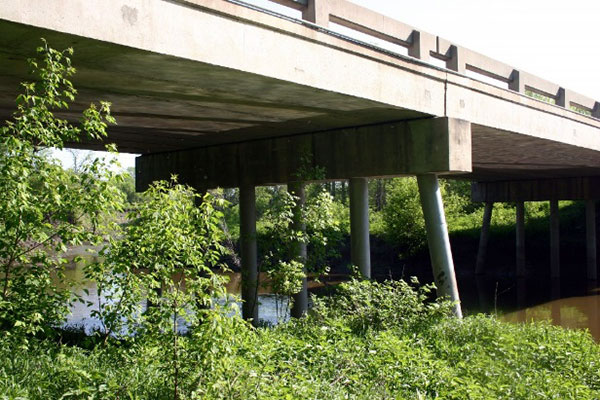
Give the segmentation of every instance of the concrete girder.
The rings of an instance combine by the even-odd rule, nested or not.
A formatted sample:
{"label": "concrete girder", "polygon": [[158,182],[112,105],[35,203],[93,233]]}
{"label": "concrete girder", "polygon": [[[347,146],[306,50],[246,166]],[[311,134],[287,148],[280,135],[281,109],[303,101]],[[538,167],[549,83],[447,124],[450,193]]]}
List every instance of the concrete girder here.
{"label": "concrete girder", "polygon": [[557,178],[551,179],[527,180],[483,182],[476,182],[472,184],[471,199],[475,202],[507,202],[530,201],[569,200],[596,200],[600,199],[600,177],[591,176],[589,177]]}
{"label": "concrete girder", "polygon": [[165,153],[144,155],[136,158],[136,186],[138,191],[142,191],[155,180],[167,179],[173,174],[177,174],[180,181],[196,188],[240,187],[242,178],[238,171],[243,171],[243,181],[256,186],[287,183],[298,179],[298,173],[318,168],[323,174],[313,180],[340,180],[360,176],[386,176],[413,175],[429,173],[446,174],[471,172],[471,160],[470,124],[464,121],[446,118],[433,118],[413,121],[343,129],[224,145]]}

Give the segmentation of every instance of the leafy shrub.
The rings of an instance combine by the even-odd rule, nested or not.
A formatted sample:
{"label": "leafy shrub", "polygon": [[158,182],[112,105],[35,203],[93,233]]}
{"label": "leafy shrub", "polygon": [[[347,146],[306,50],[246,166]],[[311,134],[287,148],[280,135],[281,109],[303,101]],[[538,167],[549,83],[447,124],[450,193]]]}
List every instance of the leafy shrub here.
{"label": "leafy shrub", "polygon": [[427,285],[419,286],[418,280],[414,277],[411,285],[402,280],[396,281],[374,282],[352,278],[350,281],[340,284],[335,296],[318,300],[315,312],[325,319],[342,319],[355,333],[363,333],[370,330],[376,330],[399,329],[403,331],[417,330],[421,327],[432,324],[451,314],[452,304],[443,300],[427,301],[432,297],[435,290],[435,285]]}
{"label": "leafy shrub", "polygon": [[[55,112],[64,111],[74,99],[76,92],[68,78],[75,73],[70,61],[71,49],[61,52],[51,49],[45,44],[38,49],[39,59],[28,60],[36,79],[34,83],[23,83],[24,93],[17,97],[17,108],[12,118],[0,127],[0,324],[3,335],[34,334],[62,321],[68,312],[68,303],[72,298],[63,271],[67,261],[64,255],[68,245],[97,244],[103,240],[103,235],[115,229],[112,218],[106,218],[122,209],[122,196],[115,184],[121,179],[103,161],[97,160],[87,163],[76,173],[65,170],[48,156],[44,150],[49,147],[62,148],[68,142],[77,142],[83,138],[97,140],[105,137],[107,124],[115,122],[110,113],[110,105],[102,101],[98,107],[93,104],[84,112],[79,126],[55,116]],[[56,279],[63,285],[55,285]]]}

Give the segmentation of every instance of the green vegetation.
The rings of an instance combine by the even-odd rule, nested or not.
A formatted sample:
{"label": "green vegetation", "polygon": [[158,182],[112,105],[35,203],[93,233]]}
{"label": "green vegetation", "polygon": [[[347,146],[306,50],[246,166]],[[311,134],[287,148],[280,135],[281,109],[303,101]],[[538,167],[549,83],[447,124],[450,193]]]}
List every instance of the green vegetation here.
{"label": "green vegetation", "polygon": [[[428,289],[416,289],[403,282],[378,284],[353,280],[341,287],[338,295],[321,302],[309,317],[272,328],[253,329],[237,318],[228,318],[198,326],[191,334],[179,339],[186,352],[179,373],[179,396],[183,399],[481,399],[594,399],[600,397],[600,349],[586,332],[570,331],[544,324],[515,325],[498,322],[494,317],[478,316],[459,320],[448,317],[449,307],[444,302],[424,303]],[[139,336],[127,346],[116,344],[85,350],[48,341],[35,341],[27,352],[6,341],[0,347],[0,392],[7,398],[45,399],[49,398],[158,399],[173,398],[173,373],[169,345]]]}
{"label": "green vegetation", "polygon": [[[229,250],[230,235],[240,231],[223,223],[236,221],[236,191],[217,191],[202,197],[177,181],[157,182],[141,197],[132,196],[131,176],[112,173],[109,165],[92,159],[67,172],[47,157],[44,148],[59,147],[82,138],[103,139],[107,124],[113,122],[106,102],[85,111],[79,125],[54,117],[54,111],[64,110],[77,94],[67,78],[74,73],[68,57],[71,51],[59,52],[44,46],[39,49],[40,60],[30,62],[38,80],[25,86],[13,119],[0,128],[0,348],[0,399],[499,399],[591,399],[600,398],[600,349],[586,331],[568,331],[545,324],[508,325],[486,315],[454,319],[449,302],[433,299],[433,286],[399,281],[380,283],[354,279],[339,286],[333,296],[313,299],[315,305],[308,317],[269,328],[254,328],[238,316],[225,293],[225,277],[218,273]],[[340,245],[341,235],[348,233],[346,183],[309,186],[303,221],[308,226],[306,235],[290,229],[295,199],[281,188],[262,188],[257,191],[260,241],[268,250],[262,264],[279,281],[281,293],[293,293],[301,269],[321,273]],[[401,254],[410,255],[424,248],[424,234],[414,179],[373,180],[373,229],[391,242],[401,242]],[[87,277],[95,281],[103,300],[88,303],[103,327],[89,337],[60,329],[74,299],[64,278],[67,246],[82,244],[101,245],[100,258],[86,266]],[[467,202],[468,185],[462,182],[446,182],[442,184],[451,232],[468,232],[480,222],[482,209]],[[298,240],[307,243],[313,255],[304,266],[293,265],[290,248]],[[514,219],[514,209],[504,205],[495,212],[496,227]],[[547,208],[534,204],[527,209],[531,216],[546,216]],[[52,285],[51,276],[59,276],[61,285]]]}
{"label": "green vegetation", "polygon": [[17,107],[13,119],[0,128],[0,327],[5,335],[31,334],[47,328],[57,320],[62,320],[69,310],[70,293],[67,282],[58,287],[50,282],[53,275],[64,281],[63,269],[67,261],[62,255],[68,246],[84,243],[98,244],[115,226],[112,216],[122,208],[121,194],[115,185],[121,178],[99,159],[88,163],[76,173],[64,170],[43,151],[47,147],[63,148],[66,142],[75,142],[83,138],[99,140],[106,136],[106,124],[114,122],[107,103],[101,102],[99,108],[93,104],[85,111],[78,126],[54,116],[54,111],[66,109],[77,93],[67,78],[75,72],[68,57],[72,51],[59,52],[49,48],[45,45],[38,49],[41,59],[29,61],[39,78],[35,83],[23,83],[24,93],[17,98]]}

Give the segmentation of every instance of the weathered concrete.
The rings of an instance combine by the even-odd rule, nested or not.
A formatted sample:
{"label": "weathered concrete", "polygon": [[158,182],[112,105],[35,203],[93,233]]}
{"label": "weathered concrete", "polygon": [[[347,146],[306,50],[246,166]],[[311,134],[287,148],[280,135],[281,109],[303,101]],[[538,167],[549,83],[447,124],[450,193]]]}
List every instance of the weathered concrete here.
{"label": "weathered concrete", "polygon": [[138,190],[142,190],[154,180],[167,179],[173,173],[177,173],[181,182],[200,188],[235,187],[240,185],[238,171],[244,171],[245,180],[255,185],[282,184],[296,180],[301,169],[319,167],[324,173],[323,180],[340,180],[360,176],[391,176],[430,173],[448,174],[469,172],[471,168],[469,123],[457,120],[441,118],[329,131],[220,146],[207,147],[177,152],[145,155],[136,159],[136,184]]}
{"label": "weathered concrete", "polygon": [[[125,152],[152,153],[248,141],[264,138],[446,115],[472,122],[472,170],[465,174],[475,179],[537,178],[550,175],[581,176],[599,171],[600,121],[568,110],[568,105],[580,105],[599,117],[599,103],[427,33],[345,1],[329,1],[302,5],[300,1],[277,1],[304,11],[305,17],[325,27],[330,21],[406,47],[413,58],[390,54],[307,23],[286,20],[222,0],[104,0],[71,0],[38,3],[24,0],[0,3],[0,118],[8,118],[19,81],[26,79],[25,59],[44,36],[55,46],[74,45],[76,49],[75,63],[79,71],[75,82],[83,97],[71,110],[79,111],[94,98],[112,100],[119,125],[109,129],[109,137]],[[562,101],[566,107],[543,103],[522,94],[527,86]],[[514,90],[499,88],[460,74],[466,71],[476,72],[503,82]],[[423,63],[430,56],[445,61],[454,72]],[[79,147],[98,148],[101,144],[84,142]],[[69,111],[64,116],[74,118],[75,114]]]}
{"label": "weathered concrete", "polygon": [[482,225],[477,256],[476,263],[476,274],[481,274],[485,273],[485,262],[489,237],[489,232],[491,221],[493,209],[493,202],[486,202],[484,210]]}
{"label": "weathered concrete", "polygon": [[591,200],[587,200],[585,204],[586,214],[586,243],[587,265],[587,278],[591,280],[597,280],[597,258],[596,235],[596,218],[595,201]]}
{"label": "weathered concrete", "polygon": [[550,200],[550,245],[551,277],[554,278],[560,278],[560,228],[559,207],[558,200]]}
{"label": "weathered concrete", "polygon": [[444,211],[444,208],[438,181],[436,176],[432,174],[417,176],[420,198],[424,216],[430,255],[432,264],[434,278],[439,296],[445,296],[455,302],[454,313],[457,317],[462,318],[462,313],[460,303],[460,299],[455,275],[454,266]]}
{"label": "weathered concrete", "polygon": [[[303,182],[290,182],[288,185],[288,191],[296,198],[296,205],[293,210],[293,229],[296,231],[306,232],[306,227],[303,218],[303,209],[305,202],[305,190]],[[293,297],[293,303],[291,311],[291,316],[297,318],[304,317],[308,309],[308,292],[307,279],[306,276],[302,281],[302,288],[299,293],[295,294]],[[294,256],[296,260],[306,264],[307,258],[307,247],[305,242],[297,241],[295,244]]]}
{"label": "weathered concrete", "polygon": [[240,201],[239,205],[240,215],[240,244],[242,280],[241,284],[242,310],[242,315],[245,320],[252,320],[253,325],[258,324],[258,283],[257,248],[256,225],[256,205],[255,188],[251,185],[242,185],[239,191]]}
{"label": "weathered concrete", "polygon": [[517,277],[522,277],[526,276],[525,253],[525,217],[524,202],[518,201],[516,204],[516,271]]}
{"label": "weathered concrete", "polygon": [[368,183],[367,178],[362,178],[351,178],[349,181],[350,203],[351,252],[351,260],[352,264],[358,267],[363,278],[371,279],[371,265],[370,252],[369,229],[369,202]]}

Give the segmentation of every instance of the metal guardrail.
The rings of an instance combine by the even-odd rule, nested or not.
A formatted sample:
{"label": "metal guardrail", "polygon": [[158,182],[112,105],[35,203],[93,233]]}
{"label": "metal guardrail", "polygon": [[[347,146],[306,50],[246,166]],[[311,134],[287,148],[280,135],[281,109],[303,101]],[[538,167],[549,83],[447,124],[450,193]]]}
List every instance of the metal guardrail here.
{"label": "metal guardrail", "polygon": [[[267,0],[302,12],[302,20],[320,27],[327,29],[330,23],[340,25],[344,27],[408,49],[408,55],[425,62],[431,62],[433,58],[442,61],[448,69],[464,75],[469,71],[506,84],[510,90],[542,100],[584,115],[600,119],[600,102],[572,91],[553,83],[478,53],[454,44],[445,39],[420,30],[389,17],[345,0]],[[238,5],[244,2],[237,0]]]}

